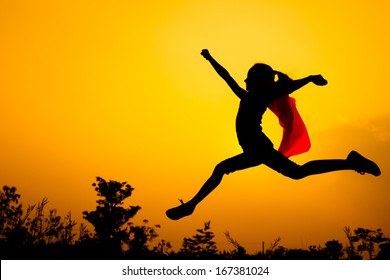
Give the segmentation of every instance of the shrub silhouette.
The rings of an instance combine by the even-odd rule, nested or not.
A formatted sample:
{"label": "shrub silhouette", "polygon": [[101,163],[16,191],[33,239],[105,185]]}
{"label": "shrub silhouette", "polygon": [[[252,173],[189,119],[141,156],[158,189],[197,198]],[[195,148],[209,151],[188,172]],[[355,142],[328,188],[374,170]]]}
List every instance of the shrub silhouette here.
{"label": "shrub silhouette", "polygon": [[125,253],[127,257],[132,258],[143,259],[164,257],[164,248],[167,253],[167,249],[171,247],[170,243],[163,241],[164,242],[158,245],[161,247],[154,247],[151,251],[149,248],[148,243],[154,241],[158,236],[156,228],[160,228],[160,225],[150,226],[148,225],[149,221],[148,220],[144,220],[141,226],[130,223],[128,225],[127,233],[129,237],[125,243],[129,249]]}
{"label": "shrub silhouette", "polygon": [[46,197],[40,202],[31,206],[29,205],[25,214],[24,214],[21,203],[19,202],[20,196],[16,191],[15,187],[4,186],[0,194],[0,213],[1,217],[0,221],[1,257],[12,259],[16,258],[43,258],[56,257],[65,247],[69,247],[74,244],[74,240],[75,234],[73,232],[76,222],[72,220],[70,212],[63,220],[53,208],[46,217],[44,213],[45,207],[49,202]]}
{"label": "shrub silhouette", "polygon": [[234,246],[235,250],[226,255],[230,256],[229,255],[234,259],[243,259],[247,258],[247,254],[245,248],[239,244],[237,240],[233,239],[230,235],[229,231],[225,231],[224,233],[226,238],[227,238],[228,242]]}
{"label": "shrub silhouette", "polygon": [[325,247],[324,250],[327,257],[328,258],[332,260],[337,260],[342,259],[342,258],[344,255],[344,248],[342,243],[341,243],[337,240],[332,240],[325,243]]}
{"label": "shrub silhouette", "polygon": [[380,250],[376,257],[376,259],[381,260],[390,260],[390,240],[389,240],[385,242],[380,244],[379,245]]}

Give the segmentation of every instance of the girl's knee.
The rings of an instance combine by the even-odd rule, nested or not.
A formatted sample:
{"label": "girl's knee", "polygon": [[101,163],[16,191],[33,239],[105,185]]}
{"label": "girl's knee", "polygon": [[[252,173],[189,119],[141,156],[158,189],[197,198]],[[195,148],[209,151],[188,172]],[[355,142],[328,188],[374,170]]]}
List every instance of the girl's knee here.
{"label": "girl's knee", "polygon": [[305,178],[303,177],[307,177],[301,172],[293,172],[295,173],[291,173],[288,177],[295,180],[299,180]]}
{"label": "girl's knee", "polygon": [[219,163],[215,166],[214,173],[220,174],[221,175],[228,174],[234,171],[227,161],[223,161]]}
{"label": "girl's knee", "polygon": [[303,178],[306,177],[304,170],[300,165],[294,163],[294,165],[290,165],[289,167],[282,170],[279,172],[285,176],[295,180],[298,180]]}

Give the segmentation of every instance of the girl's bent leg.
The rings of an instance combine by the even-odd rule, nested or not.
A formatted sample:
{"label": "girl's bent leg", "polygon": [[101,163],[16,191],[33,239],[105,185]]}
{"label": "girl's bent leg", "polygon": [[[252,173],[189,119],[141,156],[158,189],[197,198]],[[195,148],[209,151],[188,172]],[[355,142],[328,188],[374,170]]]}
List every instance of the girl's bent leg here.
{"label": "girl's bent leg", "polygon": [[260,165],[263,161],[255,155],[247,154],[248,153],[243,153],[238,155],[220,162],[215,168],[211,176],[205,183],[199,191],[188,203],[192,203],[196,206],[199,203],[220,184],[224,175],[237,171]]}
{"label": "girl's bent leg", "polygon": [[212,174],[204,184],[195,196],[189,201],[177,207],[167,210],[166,214],[170,219],[177,220],[181,218],[192,214],[196,206],[218,186],[221,182],[224,175],[239,170],[245,169],[251,167],[256,166],[262,163],[261,160],[256,157],[244,153],[236,156],[223,161],[216,166]]}

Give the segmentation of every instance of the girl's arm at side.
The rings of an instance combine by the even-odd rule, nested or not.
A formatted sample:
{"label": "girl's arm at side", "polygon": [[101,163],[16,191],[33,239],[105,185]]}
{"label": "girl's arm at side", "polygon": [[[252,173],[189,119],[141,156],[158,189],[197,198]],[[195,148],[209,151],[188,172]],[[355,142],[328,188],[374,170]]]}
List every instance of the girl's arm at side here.
{"label": "girl's arm at side", "polygon": [[232,78],[227,70],[222,66],[212,57],[207,49],[203,49],[201,53],[204,57],[207,61],[208,60],[213,67],[215,71],[219,74],[220,77],[222,77],[234,93],[240,98],[242,98],[247,92],[238,85],[236,81]]}

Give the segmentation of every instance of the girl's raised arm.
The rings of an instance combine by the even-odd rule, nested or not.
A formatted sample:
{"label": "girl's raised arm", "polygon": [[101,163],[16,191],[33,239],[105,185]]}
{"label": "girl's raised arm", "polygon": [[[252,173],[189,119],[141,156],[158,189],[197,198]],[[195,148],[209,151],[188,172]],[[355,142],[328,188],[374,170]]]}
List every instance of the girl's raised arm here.
{"label": "girl's raised arm", "polygon": [[203,49],[201,53],[206,60],[208,60],[215,70],[225,81],[234,93],[241,99],[247,92],[238,85],[236,81],[232,78],[227,70],[222,66],[212,57],[207,49]]}
{"label": "girl's raised arm", "polygon": [[319,86],[323,86],[327,84],[327,80],[326,80],[320,75],[311,75],[301,79],[293,80],[285,74],[277,71],[273,71],[278,75],[279,80],[278,81],[279,93],[280,95],[289,94],[297,90],[311,82]]}

